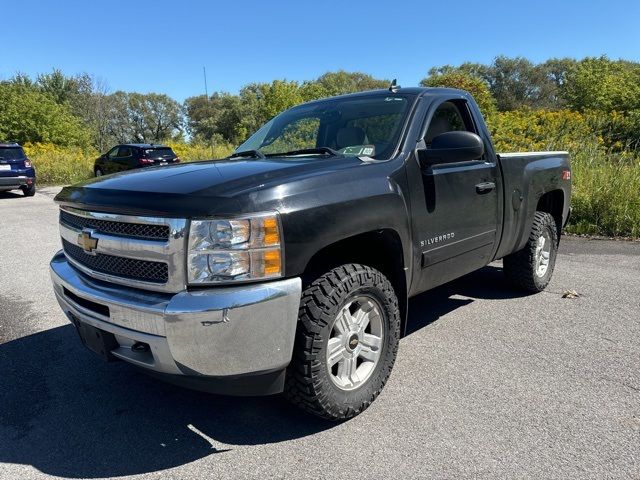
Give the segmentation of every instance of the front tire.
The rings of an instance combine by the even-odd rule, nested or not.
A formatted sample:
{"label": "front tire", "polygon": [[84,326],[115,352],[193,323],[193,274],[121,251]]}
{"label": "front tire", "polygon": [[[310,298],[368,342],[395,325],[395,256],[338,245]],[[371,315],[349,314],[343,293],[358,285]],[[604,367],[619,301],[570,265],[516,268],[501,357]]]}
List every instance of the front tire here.
{"label": "front tire", "polygon": [[302,294],[293,359],[287,371],[285,394],[291,402],[311,413],[330,420],[342,420],[354,417],[366,409],[380,393],[390,375],[396,357],[400,335],[400,316],[397,297],[390,282],[382,273],[372,268],[357,264],[346,264],[327,272],[311,284]]}
{"label": "front tire", "polygon": [[103,170],[99,167],[97,167],[94,172],[95,173],[95,177],[100,177],[104,175],[104,174]]}
{"label": "front tire", "polygon": [[503,259],[504,272],[508,279],[519,289],[534,293],[544,290],[550,282],[555,265],[559,240],[558,227],[552,215],[548,213],[537,211],[534,216],[534,220],[528,241],[523,249],[508,256]]}

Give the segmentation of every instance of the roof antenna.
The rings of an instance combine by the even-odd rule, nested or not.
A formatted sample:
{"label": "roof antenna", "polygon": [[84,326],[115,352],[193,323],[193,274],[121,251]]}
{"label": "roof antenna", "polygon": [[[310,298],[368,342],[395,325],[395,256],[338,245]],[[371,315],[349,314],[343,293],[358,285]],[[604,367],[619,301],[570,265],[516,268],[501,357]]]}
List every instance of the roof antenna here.
{"label": "roof antenna", "polygon": [[388,89],[389,91],[393,93],[397,93],[398,89],[401,88],[398,84],[397,86],[397,80],[395,79],[393,79]]}

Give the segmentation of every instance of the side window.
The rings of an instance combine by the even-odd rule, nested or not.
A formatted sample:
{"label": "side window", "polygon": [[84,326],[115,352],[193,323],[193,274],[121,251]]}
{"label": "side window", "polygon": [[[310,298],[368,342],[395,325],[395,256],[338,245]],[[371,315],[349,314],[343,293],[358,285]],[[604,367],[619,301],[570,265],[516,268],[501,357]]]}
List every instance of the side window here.
{"label": "side window", "polygon": [[131,148],[129,147],[121,147],[119,148],[118,157],[123,158],[130,157],[131,155]]}
{"label": "side window", "polygon": [[451,131],[468,131],[476,133],[467,105],[464,101],[446,101],[437,108],[431,120],[425,136],[425,142],[428,148],[435,136]]}
{"label": "side window", "polygon": [[107,157],[111,159],[116,158],[118,155],[119,147],[114,147],[107,153]]}

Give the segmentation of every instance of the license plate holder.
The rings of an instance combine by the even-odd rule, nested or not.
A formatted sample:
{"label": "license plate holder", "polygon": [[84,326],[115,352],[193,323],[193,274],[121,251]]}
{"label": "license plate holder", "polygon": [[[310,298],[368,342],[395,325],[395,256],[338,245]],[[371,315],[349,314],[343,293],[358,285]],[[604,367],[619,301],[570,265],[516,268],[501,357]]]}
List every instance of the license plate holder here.
{"label": "license plate holder", "polygon": [[0,171],[10,171],[11,169],[11,165],[9,164],[3,164],[1,165],[0,166]]}
{"label": "license plate holder", "polygon": [[119,346],[113,334],[97,328],[80,321],[76,321],[75,324],[79,335],[83,344],[90,350],[106,361],[115,361],[116,359],[110,352]]}

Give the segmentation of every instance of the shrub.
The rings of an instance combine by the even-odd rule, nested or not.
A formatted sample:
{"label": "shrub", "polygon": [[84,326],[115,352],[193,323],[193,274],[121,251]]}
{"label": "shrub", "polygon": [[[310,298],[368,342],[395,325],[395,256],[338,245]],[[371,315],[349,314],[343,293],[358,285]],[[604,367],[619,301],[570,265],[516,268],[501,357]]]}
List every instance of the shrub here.
{"label": "shrub", "polygon": [[37,179],[39,184],[70,184],[85,180],[93,176],[93,167],[95,159],[100,155],[97,151],[89,148],[85,149],[78,147],[62,147],[49,143],[26,143],[24,146],[25,152],[32,161],[37,171]]}
{"label": "shrub", "polygon": [[595,134],[586,117],[582,114],[568,110],[552,111],[523,109],[515,111],[500,112],[488,119],[488,124],[497,151],[556,150],[572,150],[587,143],[593,143],[597,146],[602,145],[602,139]]}
{"label": "shrub", "polygon": [[520,110],[498,113],[490,119],[490,126],[497,151],[558,150],[569,150],[573,172],[572,217],[566,231],[571,233],[640,237],[640,156],[622,145],[610,144],[610,137],[606,136],[606,129],[622,123],[624,118],[618,114],[589,113],[585,114],[569,111],[550,112],[537,110]]}
{"label": "shrub", "polygon": [[193,161],[199,161],[215,159],[220,159],[228,156],[233,150],[233,146],[224,142],[219,142],[212,146],[206,145],[199,143],[192,144],[188,143],[169,142],[165,144],[171,147],[181,160],[186,162]]}

